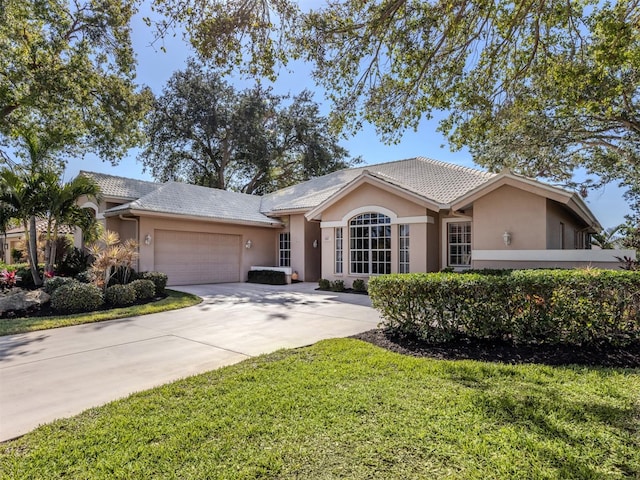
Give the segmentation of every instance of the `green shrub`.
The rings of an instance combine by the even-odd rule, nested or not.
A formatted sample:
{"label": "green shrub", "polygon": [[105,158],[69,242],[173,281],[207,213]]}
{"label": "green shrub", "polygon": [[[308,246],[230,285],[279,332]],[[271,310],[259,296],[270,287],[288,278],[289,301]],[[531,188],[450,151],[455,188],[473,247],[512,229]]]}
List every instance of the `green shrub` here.
{"label": "green shrub", "polygon": [[324,290],[330,290],[331,284],[332,283],[328,280],[323,278],[319,280],[319,289]]}
{"label": "green shrub", "polygon": [[51,297],[51,307],[56,311],[62,313],[75,313],[92,311],[100,308],[104,303],[103,295],[100,289],[94,285],[77,282],[68,282],[55,290]]}
{"label": "green shrub", "polygon": [[43,290],[50,295],[61,286],[71,282],[78,282],[74,279],[69,277],[61,277],[57,276],[57,277],[50,278],[45,280],[43,286]]}
{"label": "green shrub", "polygon": [[137,275],[138,280],[139,279],[151,280],[155,286],[155,295],[164,295],[166,286],[168,279],[167,274],[160,272],[143,272]]}
{"label": "green shrub", "polygon": [[342,292],[345,290],[344,281],[342,280],[335,280],[330,283],[330,290],[334,292]]}
{"label": "green shrub", "polygon": [[128,284],[124,285],[117,284],[109,287],[105,290],[105,301],[108,305],[117,306],[123,306],[132,305],[136,300],[136,290]]}
{"label": "green shrub", "polygon": [[155,296],[155,284],[150,280],[145,280],[141,279],[139,280],[135,280],[128,284],[135,292],[137,300],[144,300],[152,298]]}
{"label": "green shrub", "polygon": [[56,265],[56,273],[60,275],[71,277],[85,271],[90,267],[91,261],[91,256],[84,251],[75,247],[71,247],[65,254],[60,262]]}
{"label": "green shrub", "polygon": [[[21,278],[16,284],[20,287],[28,289],[35,289],[35,283],[30,268],[27,264],[20,264],[16,269],[16,276]],[[39,264],[38,270],[40,277],[43,278],[44,270],[44,266]]]}
{"label": "green shrub", "polygon": [[430,341],[446,341],[462,334],[476,338],[510,340],[517,343],[566,343],[576,345],[603,341],[621,345],[640,338],[640,273],[624,271],[593,270],[526,270],[497,274],[468,273],[464,274],[446,273],[399,275],[386,275],[372,278],[368,284],[373,306],[382,313],[384,326],[394,331],[415,336]]}
{"label": "green shrub", "polygon": [[352,287],[354,291],[359,292],[365,292],[367,291],[367,287],[365,281],[362,279],[357,279],[353,281]]}
{"label": "green shrub", "polygon": [[286,278],[286,274],[282,271],[270,270],[253,270],[248,272],[248,283],[255,283],[277,285],[283,285],[287,284]]}
{"label": "green shrub", "polygon": [[78,281],[82,283],[91,283],[94,281],[95,277],[93,273],[89,270],[85,270],[76,274],[74,278]]}

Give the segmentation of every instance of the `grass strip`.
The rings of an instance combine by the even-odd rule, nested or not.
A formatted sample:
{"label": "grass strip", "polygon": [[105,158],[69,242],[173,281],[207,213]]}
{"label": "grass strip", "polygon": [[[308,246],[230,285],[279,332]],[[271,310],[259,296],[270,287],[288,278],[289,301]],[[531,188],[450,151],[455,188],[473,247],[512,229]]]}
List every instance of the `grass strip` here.
{"label": "grass strip", "polygon": [[640,474],[640,370],[514,365],[468,361],[444,361],[403,356],[354,339],[333,339],[300,349],[280,351],[141,393],[41,427],[19,439],[0,445],[0,478],[116,478],[245,479],[264,478],[293,479],[367,478],[408,479],[638,478]]}
{"label": "grass strip", "polygon": [[146,304],[100,311],[67,315],[43,317],[11,318],[0,319],[0,336],[16,334],[82,324],[91,323],[128,317],[132,317],[188,307],[199,303],[203,300],[195,295],[166,289],[167,297],[161,300]]}

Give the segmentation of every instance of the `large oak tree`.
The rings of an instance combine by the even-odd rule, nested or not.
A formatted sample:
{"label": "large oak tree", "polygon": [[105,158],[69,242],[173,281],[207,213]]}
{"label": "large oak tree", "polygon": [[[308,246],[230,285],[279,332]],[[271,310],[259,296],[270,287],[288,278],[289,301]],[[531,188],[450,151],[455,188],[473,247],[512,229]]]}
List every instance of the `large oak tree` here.
{"label": "large oak tree", "polygon": [[238,92],[216,72],[190,61],[186,69],[173,74],[149,115],[146,131],[149,140],[140,157],[144,166],[158,181],[177,180],[205,186],[258,194],[265,193],[349,166],[358,160],[349,160],[347,151],[338,144],[338,138],[329,132],[327,119],[320,114],[319,108],[307,90],[291,99],[277,95],[260,86]]}
{"label": "large oak tree", "polygon": [[135,10],[134,3],[123,0],[3,0],[0,4],[0,150],[6,159],[16,141],[27,135],[35,135],[48,145],[49,152],[61,156],[65,153],[81,154],[90,151],[99,155],[102,159],[116,162],[125,155],[128,149],[140,142],[140,125],[150,101],[149,93],[135,84],[135,60],[130,37],[130,20]]}
{"label": "large oak tree", "polygon": [[636,0],[520,0],[332,0],[317,8],[304,10],[291,0],[155,0],[156,9],[166,15],[167,22],[185,22],[192,42],[203,58],[256,75],[276,75],[281,64],[292,58],[312,62],[317,83],[326,89],[333,102],[332,122],[336,128],[357,129],[363,120],[374,123],[383,139],[396,142],[406,128],[416,128],[421,120],[439,111],[449,112],[440,127],[454,147],[468,146],[476,162],[495,170],[507,166],[524,174],[568,182],[576,169],[582,166],[605,181],[620,180],[634,196],[640,183],[640,2]]}

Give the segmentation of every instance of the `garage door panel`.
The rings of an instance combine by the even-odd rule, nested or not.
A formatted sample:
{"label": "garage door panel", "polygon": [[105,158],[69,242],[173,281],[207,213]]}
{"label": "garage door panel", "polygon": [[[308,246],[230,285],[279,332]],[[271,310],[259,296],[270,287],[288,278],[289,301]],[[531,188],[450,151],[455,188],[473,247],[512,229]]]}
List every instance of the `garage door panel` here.
{"label": "garage door panel", "polygon": [[239,235],[233,235],[198,232],[189,232],[162,230],[156,230],[155,235],[154,250],[155,270],[167,273],[169,285],[235,282],[240,281],[240,253],[241,239]]}

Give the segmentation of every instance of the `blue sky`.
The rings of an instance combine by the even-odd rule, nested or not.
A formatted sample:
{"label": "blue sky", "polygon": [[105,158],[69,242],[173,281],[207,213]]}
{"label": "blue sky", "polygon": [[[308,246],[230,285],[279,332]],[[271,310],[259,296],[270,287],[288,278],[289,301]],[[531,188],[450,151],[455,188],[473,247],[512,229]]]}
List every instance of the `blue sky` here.
{"label": "blue sky", "polygon": [[[428,120],[422,120],[417,132],[407,131],[397,145],[385,145],[379,140],[373,127],[367,124],[356,135],[340,142],[354,157],[361,156],[365,164],[372,164],[419,156],[423,156],[460,165],[477,168],[468,152],[464,151],[451,152],[444,137],[437,131],[438,117]],[[159,49],[160,45],[150,46],[153,37],[151,29],[142,22],[142,13],[134,20],[133,33],[134,46],[138,57],[138,83],[149,86],[157,94],[161,93],[163,87],[173,72],[184,68],[186,59],[193,53],[179,35],[165,39],[164,44],[166,53]],[[623,223],[625,214],[630,213],[626,203],[622,197],[622,190],[612,184],[596,191],[591,191],[586,201],[589,206],[605,228]],[[154,180],[148,173],[143,172],[142,166],[136,159],[137,151],[131,151],[129,156],[115,167],[92,156],[69,161],[65,174],[66,179],[73,178],[81,169],[141,179]],[[282,72],[273,87],[276,94],[296,94],[305,88],[315,92],[315,101],[323,105],[323,114],[329,113],[329,105],[322,90],[316,87],[309,74],[310,69],[307,65],[296,64],[294,73]],[[240,89],[250,87],[250,82],[229,80]]]}

